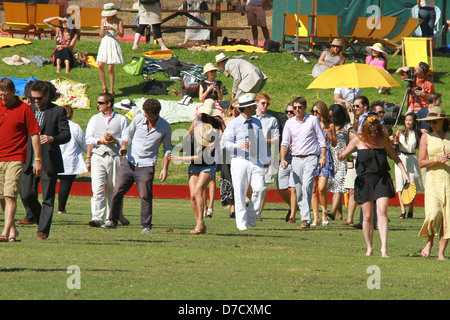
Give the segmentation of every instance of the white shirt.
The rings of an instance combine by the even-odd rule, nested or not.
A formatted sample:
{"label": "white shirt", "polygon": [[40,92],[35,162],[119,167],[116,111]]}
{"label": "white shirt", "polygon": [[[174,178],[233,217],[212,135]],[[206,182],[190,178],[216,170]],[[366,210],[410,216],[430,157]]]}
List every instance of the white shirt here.
{"label": "white shirt", "polygon": [[361,89],[359,88],[336,88],[334,92],[334,94],[340,94],[341,98],[347,101],[352,104],[355,98],[361,96]]}
{"label": "white shirt", "polygon": [[72,121],[68,120],[71,137],[70,141],[68,143],[60,145],[64,166],[64,173],[59,173],[59,175],[75,175],[84,173],[88,172],[85,164],[83,155],[83,151],[86,152],[87,148],[84,132],[80,126]]}

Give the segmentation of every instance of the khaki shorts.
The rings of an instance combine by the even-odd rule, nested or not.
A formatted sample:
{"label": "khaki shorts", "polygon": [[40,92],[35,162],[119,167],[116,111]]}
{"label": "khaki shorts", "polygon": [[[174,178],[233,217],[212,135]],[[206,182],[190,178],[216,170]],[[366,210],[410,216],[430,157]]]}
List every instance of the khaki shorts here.
{"label": "khaki shorts", "polygon": [[247,5],[245,9],[246,9],[247,13],[247,21],[249,26],[255,26],[257,25],[261,27],[267,27],[266,18],[266,14],[264,8],[260,6]]}
{"label": "khaki shorts", "polygon": [[18,191],[21,178],[23,170],[24,163],[20,161],[11,161],[9,162],[0,162],[0,199],[3,199],[4,197],[17,198]]}

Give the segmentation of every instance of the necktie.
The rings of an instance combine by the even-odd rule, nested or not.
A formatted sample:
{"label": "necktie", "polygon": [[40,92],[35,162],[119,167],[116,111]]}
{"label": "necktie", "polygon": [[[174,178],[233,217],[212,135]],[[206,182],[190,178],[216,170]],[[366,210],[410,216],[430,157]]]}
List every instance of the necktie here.
{"label": "necktie", "polygon": [[256,136],[255,131],[252,125],[252,121],[250,120],[247,121],[248,127],[248,140],[250,144],[249,149],[249,158],[251,159],[255,159],[257,154],[257,140]]}

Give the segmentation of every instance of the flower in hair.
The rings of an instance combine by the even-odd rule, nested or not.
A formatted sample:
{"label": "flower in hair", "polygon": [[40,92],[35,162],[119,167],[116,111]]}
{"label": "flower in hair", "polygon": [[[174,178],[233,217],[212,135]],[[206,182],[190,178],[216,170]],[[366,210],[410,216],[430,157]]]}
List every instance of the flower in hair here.
{"label": "flower in hair", "polygon": [[376,117],[372,116],[368,116],[370,117],[367,117],[367,121],[369,121],[371,123],[376,120]]}

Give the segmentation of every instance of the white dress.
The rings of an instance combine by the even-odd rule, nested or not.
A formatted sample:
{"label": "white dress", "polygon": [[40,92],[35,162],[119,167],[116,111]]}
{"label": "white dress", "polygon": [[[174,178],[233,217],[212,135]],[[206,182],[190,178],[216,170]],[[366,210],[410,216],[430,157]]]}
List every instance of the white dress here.
{"label": "white dress", "polygon": [[[420,170],[416,153],[417,140],[414,132],[409,132],[408,140],[406,143],[405,134],[400,134],[399,140],[400,152],[399,157],[409,175],[411,182],[415,183],[416,187],[416,191],[424,191],[421,175],[420,177]],[[402,173],[399,167],[395,164],[395,188],[396,192],[401,192],[403,189],[403,180]]]}
{"label": "white dress", "polygon": [[59,175],[76,175],[88,172],[85,163],[83,155],[83,151],[87,150],[85,135],[81,127],[76,123],[70,120],[68,120],[71,135],[71,139],[68,143],[60,145],[64,166],[64,173],[59,173]]}
{"label": "white dress", "polygon": [[98,52],[97,59],[97,63],[102,62],[109,65],[113,64],[117,65],[124,64],[121,47],[119,42],[117,38],[118,23],[110,24],[106,22],[106,25],[115,29],[113,30],[105,30],[105,34],[101,41]]}

